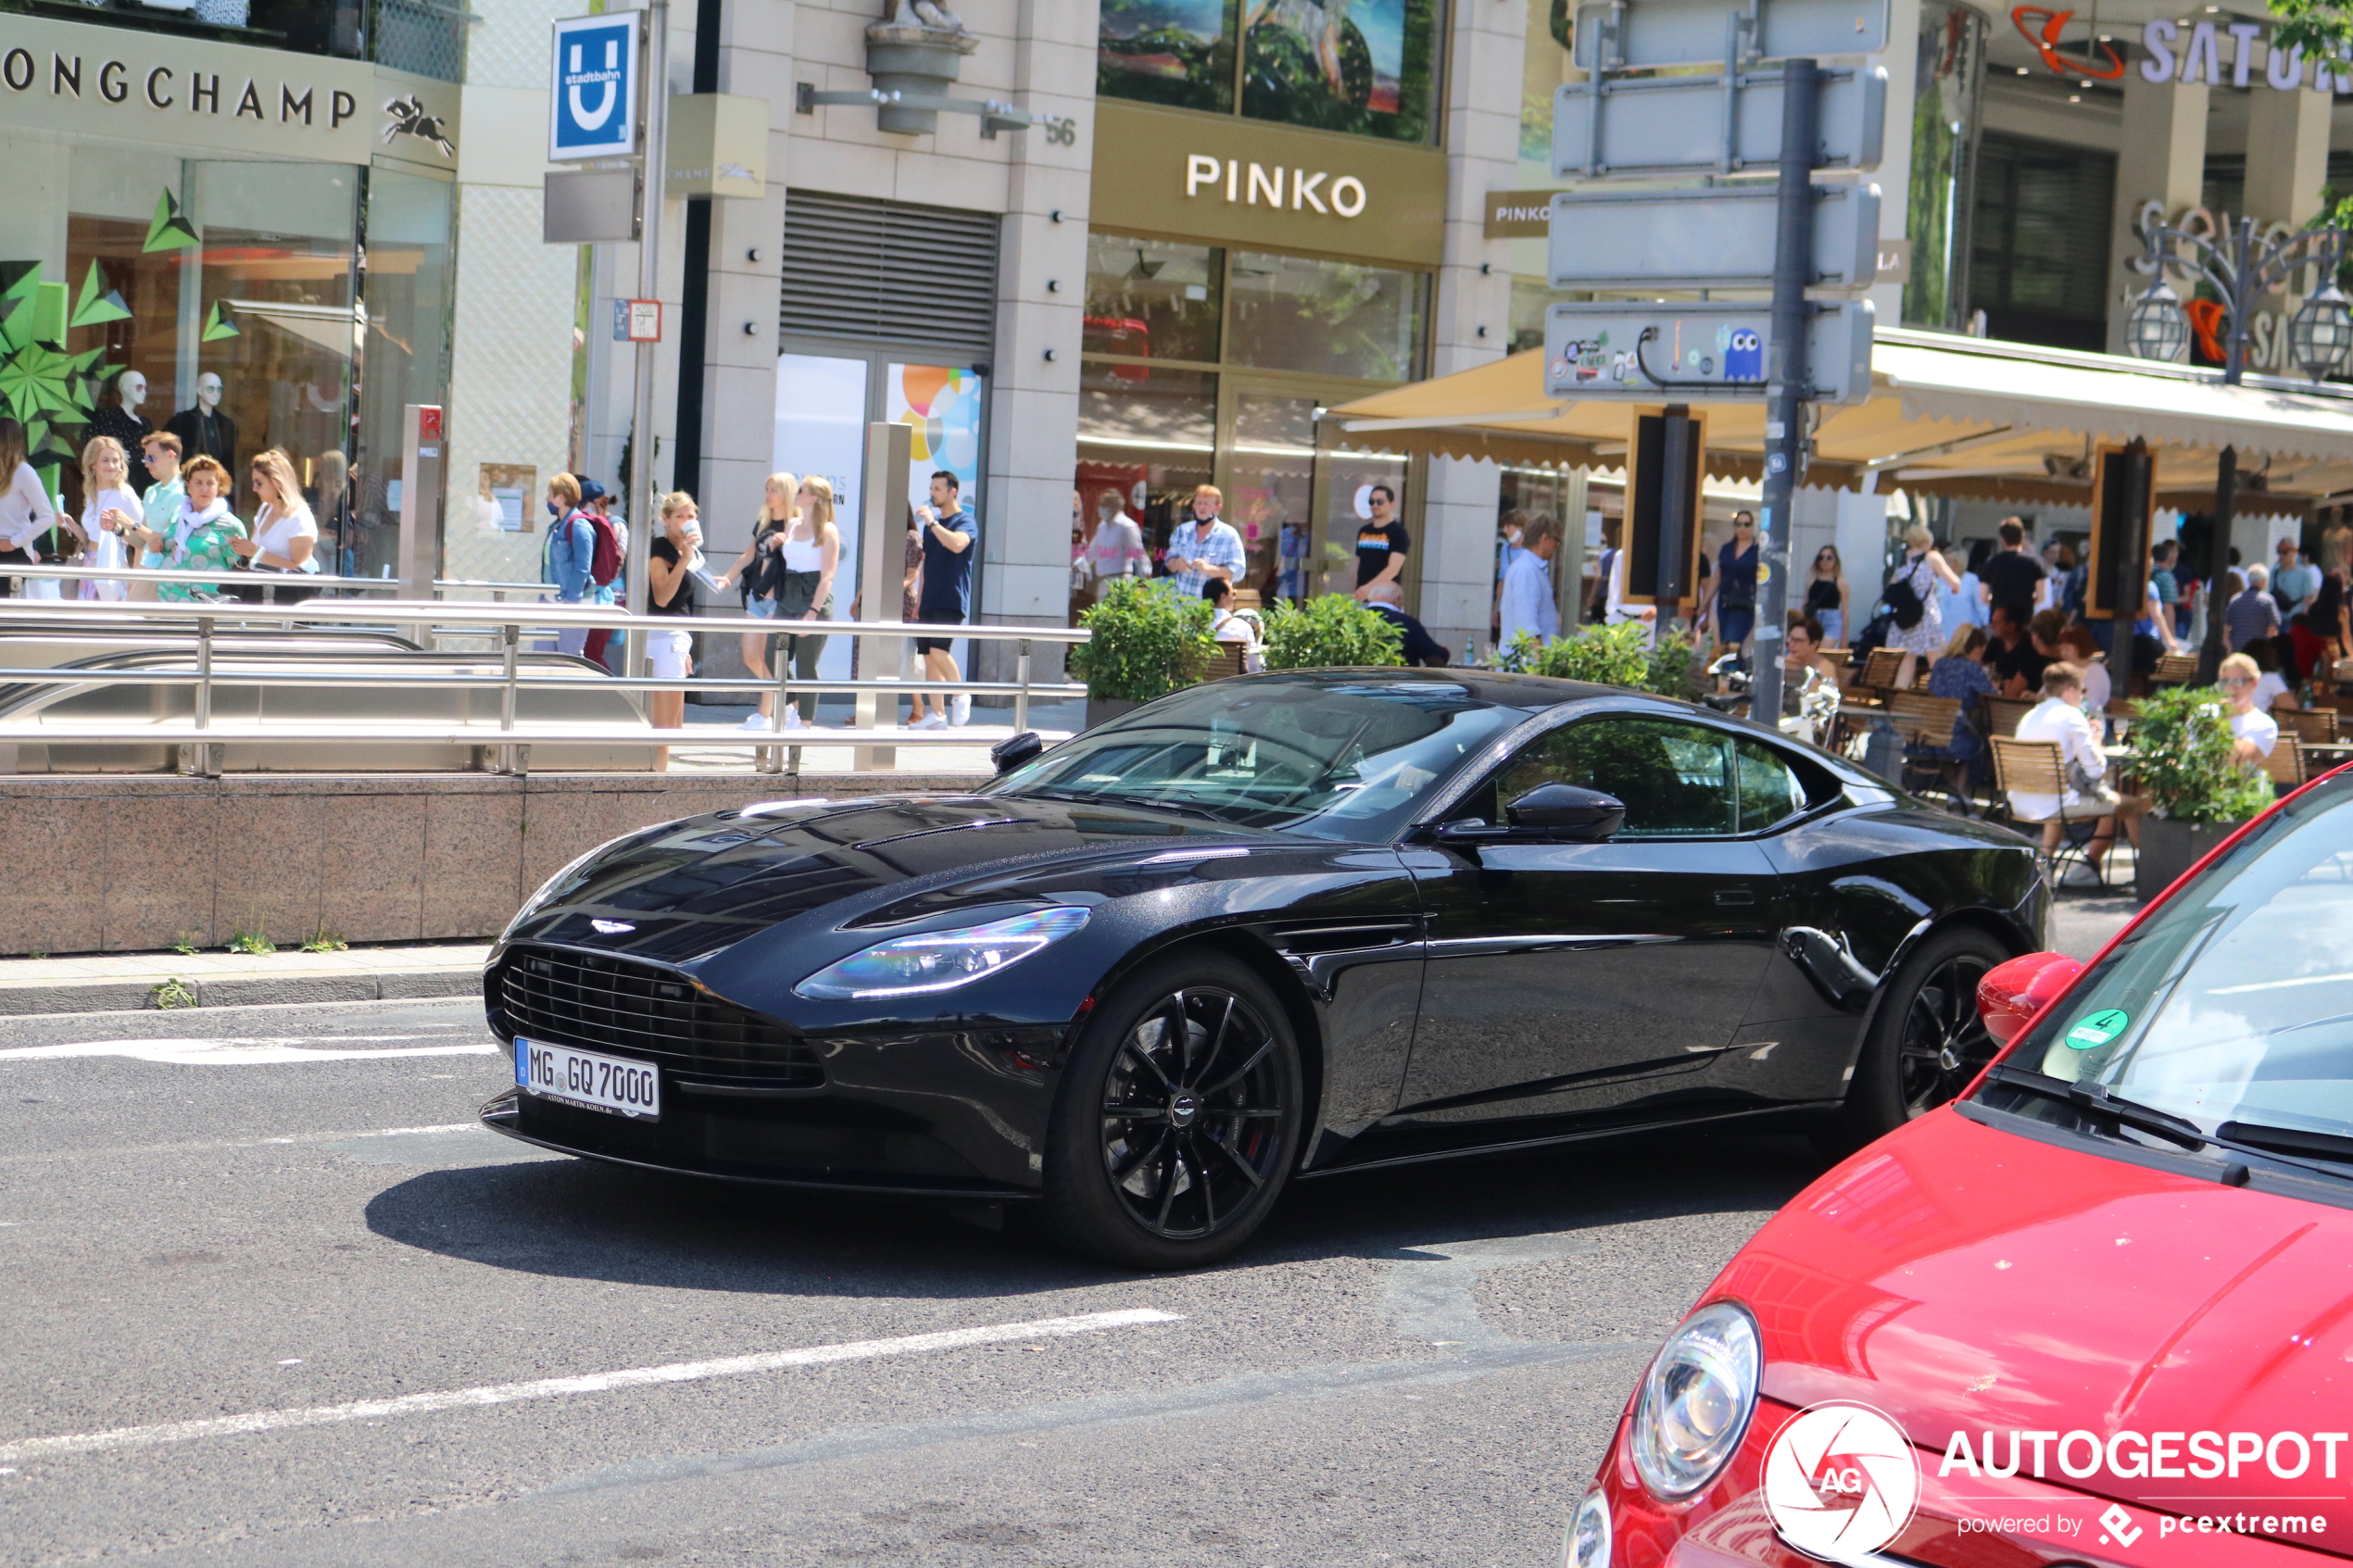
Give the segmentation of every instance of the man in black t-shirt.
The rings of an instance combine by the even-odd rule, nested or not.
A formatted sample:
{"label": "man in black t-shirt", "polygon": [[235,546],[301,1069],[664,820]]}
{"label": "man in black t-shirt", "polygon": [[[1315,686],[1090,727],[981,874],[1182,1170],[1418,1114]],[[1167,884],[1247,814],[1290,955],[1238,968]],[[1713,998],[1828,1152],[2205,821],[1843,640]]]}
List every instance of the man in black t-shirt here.
{"label": "man in black t-shirt", "polygon": [[1355,546],[1357,579],[1354,596],[1361,601],[1367,598],[1367,589],[1376,583],[1399,583],[1410,547],[1409,533],[1397,520],[1397,503],[1394,490],[1385,483],[1372,485],[1367,502],[1372,517],[1360,526]]}
{"label": "man in black t-shirt", "polygon": [[2022,629],[2045,597],[2047,574],[2042,561],[2026,548],[2023,520],[2014,517],[2004,520],[1998,529],[2001,547],[1989,558],[1980,571],[1981,596],[1989,606],[2009,608],[2013,622]]}

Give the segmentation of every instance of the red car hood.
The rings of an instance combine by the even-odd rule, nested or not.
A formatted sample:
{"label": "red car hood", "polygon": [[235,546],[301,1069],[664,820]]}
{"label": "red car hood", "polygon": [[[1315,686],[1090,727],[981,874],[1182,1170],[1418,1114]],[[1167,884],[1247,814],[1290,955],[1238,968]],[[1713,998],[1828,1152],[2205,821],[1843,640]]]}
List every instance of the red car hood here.
{"label": "red car hood", "polygon": [[[2182,1515],[2271,1506],[2328,1514],[2324,1550],[2353,1547],[2353,1439],[2314,1446],[2301,1476],[2281,1477],[2259,1457],[2227,1468],[2232,1434],[2318,1436],[2353,1432],[2353,1210],[2158,1172],[1985,1126],[1945,1109],[1843,1162],[1793,1201],[1736,1259],[1710,1294],[1747,1301],[1764,1332],[1764,1393],[1795,1407],[1836,1398],[1867,1402],[1894,1416],[1919,1448],[1931,1475],[1946,1467],[1957,1431],[1982,1460],[1989,1432],[2006,1466],[2011,1432],[2065,1434],[2172,1436],[2169,1467],[2191,1468],[2193,1434],[2210,1434],[2225,1465],[2216,1477],[2122,1475],[2106,1464],[2089,1476],[2067,1474],[2050,1440],[2041,1468],[2047,1482]],[[2130,1437],[2116,1440],[2117,1470],[2135,1469],[2140,1447]],[[2069,1456],[2080,1470],[2090,1462],[2089,1442],[2079,1438]],[[2278,1448],[2280,1467],[2294,1469],[2298,1450],[2292,1442]],[[2033,1442],[2025,1439],[2021,1476],[2033,1474]]]}

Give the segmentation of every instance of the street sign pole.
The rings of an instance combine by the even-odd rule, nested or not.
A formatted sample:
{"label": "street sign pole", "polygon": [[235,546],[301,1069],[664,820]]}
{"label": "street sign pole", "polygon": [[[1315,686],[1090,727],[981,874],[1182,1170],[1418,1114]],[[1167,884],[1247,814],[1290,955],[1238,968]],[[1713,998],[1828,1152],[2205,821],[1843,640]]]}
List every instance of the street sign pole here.
{"label": "street sign pole", "polygon": [[1766,460],[1757,548],[1765,580],[1758,588],[1750,687],[1752,720],[1769,727],[1777,724],[1781,709],[1783,619],[1790,578],[1793,497],[1806,448],[1807,405],[1811,396],[1807,346],[1806,286],[1814,270],[1811,174],[1818,146],[1818,69],[1811,57],[1785,60],[1778,202],[1778,227],[1768,353],[1780,362],[1768,367]]}
{"label": "street sign pole", "polygon": [[[653,530],[660,526],[655,462],[655,390],[657,341],[638,341],[635,345],[629,496],[626,608],[633,616],[645,617],[649,606],[649,549]],[[643,79],[644,112],[641,240],[638,295],[654,301],[661,297],[661,240],[666,171],[665,136],[669,82],[667,69],[667,0],[650,0]],[[625,668],[633,676],[650,676],[649,633],[640,624],[628,630]]]}

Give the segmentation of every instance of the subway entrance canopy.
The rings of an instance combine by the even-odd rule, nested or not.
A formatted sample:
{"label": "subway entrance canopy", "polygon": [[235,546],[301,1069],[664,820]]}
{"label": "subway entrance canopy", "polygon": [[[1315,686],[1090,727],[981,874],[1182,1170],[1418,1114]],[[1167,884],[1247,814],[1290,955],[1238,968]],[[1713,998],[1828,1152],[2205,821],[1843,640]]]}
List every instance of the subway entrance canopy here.
{"label": "subway entrance canopy", "polygon": [[[1805,483],[1814,487],[1950,495],[2029,504],[2089,504],[2095,447],[2145,438],[2155,456],[2158,506],[2194,511],[2211,506],[2220,449],[2236,448],[2240,512],[2297,513],[2353,497],[2353,387],[2250,375],[2240,387],[2221,385],[2217,370],[1918,331],[1880,328],[1872,353],[1872,395],[1857,406],[1822,408]],[[1329,410],[1346,445],[1456,458],[1610,469],[1623,467],[1631,411],[1626,402],[1545,397],[1542,350],[1532,350],[1466,370],[1356,399]],[[1766,408],[1761,393],[1755,402],[1711,402],[1705,469],[1716,480],[1755,481],[1762,478]]]}

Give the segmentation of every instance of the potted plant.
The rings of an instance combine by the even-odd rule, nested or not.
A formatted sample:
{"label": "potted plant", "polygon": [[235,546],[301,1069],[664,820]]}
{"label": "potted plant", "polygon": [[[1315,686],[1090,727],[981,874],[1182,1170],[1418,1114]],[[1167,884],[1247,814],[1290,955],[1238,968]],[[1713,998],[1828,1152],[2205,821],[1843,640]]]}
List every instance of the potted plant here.
{"label": "potted plant", "polygon": [[1633,621],[1613,625],[1580,628],[1542,645],[1524,631],[1495,652],[1495,670],[1624,687],[1689,700],[1698,694],[1696,651],[1692,641],[1679,631],[1660,639],[1655,647],[1646,645],[1645,627]]}
{"label": "potted plant", "polygon": [[1107,584],[1097,603],[1080,614],[1079,625],[1092,633],[1088,642],[1071,650],[1069,668],[1088,687],[1087,726],[1092,728],[1192,682],[1217,647],[1208,634],[1214,613],[1206,601],[1180,596],[1167,579],[1123,578]]}
{"label": "potted plant", "polygon": [[2269,807],[2275,794],[2269,777],[2232,759],[2234,737],[2228,724],[2226,703],[2211,686],[2163,688],[2142,700],[2130,734],[2131,763],[2154,810],[2142,823],[2136,879],[2141,901],[2149,901],[2238,827]]}
{"label": "potted plant", "polygon": [[1299,604],[1278,602],[1263,614],[1265,666],[1268,670],[1403,666],[1402,630],[1392,621],[1348,595],[1331,594]]}

